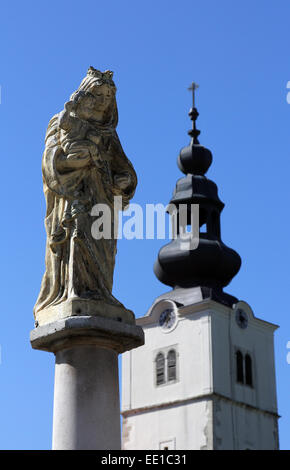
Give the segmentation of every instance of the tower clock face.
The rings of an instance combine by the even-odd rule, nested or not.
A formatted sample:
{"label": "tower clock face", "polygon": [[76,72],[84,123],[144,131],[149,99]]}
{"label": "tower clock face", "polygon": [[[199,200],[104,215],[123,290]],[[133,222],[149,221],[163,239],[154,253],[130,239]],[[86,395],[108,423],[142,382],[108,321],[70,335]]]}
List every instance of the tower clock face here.
{"label": "tower clock face", "polygon": [[168,329],[172,328],[175,323],[176,317],[176,315],[174,311],[170,309],[166,309],[160,314],[159,321],[159,325],[164,329]]}
{"label": "tower clock face", "polygon": [[248,324],[248,317],[246,313],[246,312],[241,309],[238,309],[236,312],[236,321],[239,327],[243,329],[247,328]]}

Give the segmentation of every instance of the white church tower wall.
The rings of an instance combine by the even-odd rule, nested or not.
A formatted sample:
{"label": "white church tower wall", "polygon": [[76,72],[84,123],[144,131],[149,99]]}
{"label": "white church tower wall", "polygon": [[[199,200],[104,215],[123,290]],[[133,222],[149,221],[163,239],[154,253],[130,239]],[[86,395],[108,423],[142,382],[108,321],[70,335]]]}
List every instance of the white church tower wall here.
{"label": "white church tower wall", "polygon": [[[273,336],[276,326],[255,318],[251,309],[245,302],[238,302],[233,309],[209,299],[178,307],[174,301],[162,299],[157,301],[147,315],[137,320],[139,325],[143,327],[145,335],[145,345],[123,355],[122,370],[123,376],[122,399],[123,429],[123,449],[278,449],[276,388],[275,379]],[[164,355],[164,382],[157,385],[157,357],[160,353]],[[176,352],[176,371],[171,380],[168,376],[168,354],[171,350]],[[170,326],[162,325],[162,314],[169,311],[174,312]],[[243,377],[238,377],[237,352],[242,353],[242,367]],[[247,356],[251,361],[251,378],[245,364]],[[238,315],[242,310],[246,323],[241,325]],[[194,295],[198,289],[192,289]],[[243,383],[238,380],[243,378]]]}

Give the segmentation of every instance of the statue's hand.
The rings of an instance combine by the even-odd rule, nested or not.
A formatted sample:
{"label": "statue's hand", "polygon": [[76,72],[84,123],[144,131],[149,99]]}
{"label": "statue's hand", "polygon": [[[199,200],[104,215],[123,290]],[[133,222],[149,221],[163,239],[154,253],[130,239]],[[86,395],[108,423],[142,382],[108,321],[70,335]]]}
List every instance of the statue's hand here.
{"label": "statue's hand", "polygon": [[129,173],[121,173],[123,174],[118,174],[114,176],[114,183],[119,189],[123,190],[127,189],[131,182],[131,177]]}
{"label": "statue's hand", "polygon": [[62,146],[63,150],[63,155],[58,159],[57,166],[60,171],[71,168],[74,169],[78,169],[83,168],[91,165],[91,161],[90,144],[86,141],[76,141],[72,143],[68,140],[64,146]]}
{"label": "statue's hand", "polygon": [[76,107],[75,103],[73,101],[69,101],[65,103],[64,107],[65,111],[70,112]]}

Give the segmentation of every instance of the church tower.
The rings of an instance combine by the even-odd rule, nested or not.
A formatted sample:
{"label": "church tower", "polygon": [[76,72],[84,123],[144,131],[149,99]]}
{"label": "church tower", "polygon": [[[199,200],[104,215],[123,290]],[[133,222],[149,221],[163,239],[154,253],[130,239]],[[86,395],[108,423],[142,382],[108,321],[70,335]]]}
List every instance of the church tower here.
{"label": "church tower", "polygon": [[[145,315],[137,320],[137,324],[143,327],[145,335],[145,345],[124,354],[122,360],[122,383],[123,449],[128,450],[139,449],[214,450],[278,449],[278,424],[274,356],[274,332],[277,326],[256,317],[248,304],[223,291],[240,269],[241,260],[238,254],[221,241],[220,215],[224,205],[219,198],[216,184],[205,176],[212,162],[212,153],[200,144],[198,138],[200,131],[195,127],[198,113],[194,103],[194,83],[193,87],[193,106],[189,113],[193,126],[189,132],[191,143],[180,151],[178,166],[185,176],[178,180],[170,203],[176,207],[177,230],[174,239],[160,250],[153,270],[159,280],[173,289],[158,297]],[[193,226],[196,221],[192,216],[192,208],[197,204],[199,208],[199,220],[197,228]],[[199,236],[199,244],[191,245],[188,238],[194,234]],[[186,220],[184,224],[180,223],[182,207],[186,207]]]}

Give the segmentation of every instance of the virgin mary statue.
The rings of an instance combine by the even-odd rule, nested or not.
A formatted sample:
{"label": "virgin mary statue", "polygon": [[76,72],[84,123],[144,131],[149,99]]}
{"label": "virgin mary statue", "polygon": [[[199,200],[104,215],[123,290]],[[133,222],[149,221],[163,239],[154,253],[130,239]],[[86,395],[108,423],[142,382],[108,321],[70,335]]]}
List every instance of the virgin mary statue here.
{"label": "virgin mary statue", "polygon": [[112,79],[113,73],[109,71],[103,73],[90,67],[78,90],[74,92],[62,111],[50,120],[46,134],[42,166],[44,191],[47,207],[45,222],[47,237],[45,264],[46,268],[38,298],[34,310],[36,324],[44,324],[66,316],[79,315],[95,315],[108,316],[118,320],[133,323],[134,314],[128,310],[112,295],[113,275],[116,251],[116,240],[114,226],[117,222],[116,215],[110,218],[111,230],[111,237],[94,237],[92,233],[92,208],[97,204],[104,204],[112,209],[115,195],[121,197],[123,209],[127,206],[135,191],[137,180],[135,170],[123,151],[116,130],[118,114],[115,94],[117,90]]}

